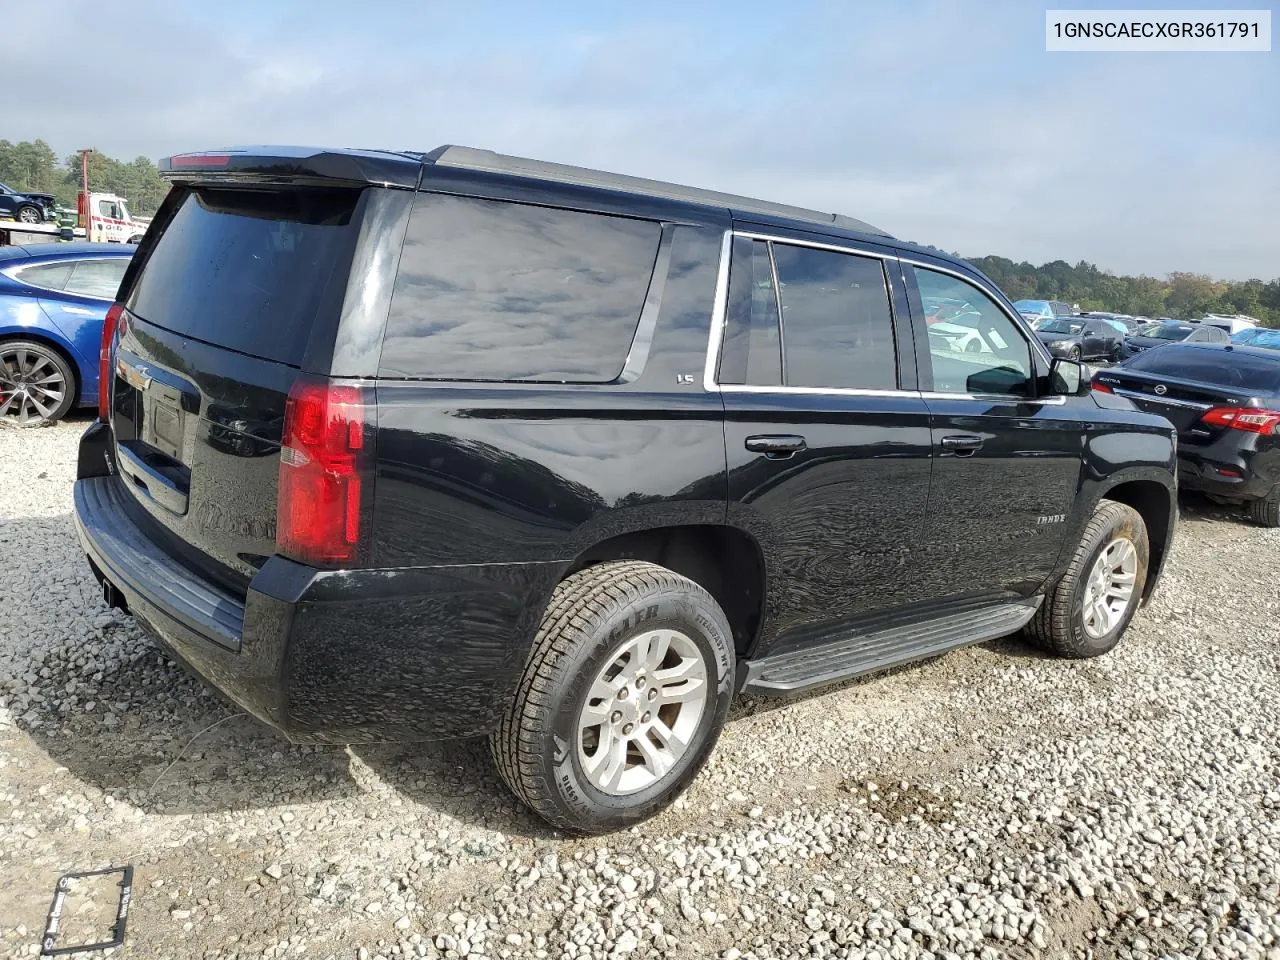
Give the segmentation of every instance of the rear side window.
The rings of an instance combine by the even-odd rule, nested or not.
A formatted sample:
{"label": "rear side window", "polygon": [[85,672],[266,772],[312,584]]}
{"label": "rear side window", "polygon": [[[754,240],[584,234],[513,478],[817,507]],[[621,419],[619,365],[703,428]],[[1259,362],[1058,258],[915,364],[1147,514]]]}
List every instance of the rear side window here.
{"label": "rear side window", "polygon": [[322,308],[338,311],[346,285],[357,228],[352,218],[360,193],[352,190],[289,189],[280,191],[203,189],[188,191],[154,247],[128,296],[127,306],[133,314],[170,331],[250,355],[296,366],[302,362],[310,332]]}
{"label": "rear side window", "polygon": [[777,294],[768,242],[740,238],[734,243],[731,267],[731,285],[719,379],[721,384],[744,384],[760,386],[782,385],[780,330]]}
{"label": "rear side window", "polygon": [[1249,355],[1240,352],[1170,345],[1141,353],[1125,365],[1131,369],[1174,379],[1195,381],[1262,394],[1280,394],[1280,355],[1275,359]]}
{"label": "rear side window", "polygon": [[59,291],[63,289],[72,271],[74,262],[64,262],[60,263],[40,264],[21,269],[15,274],[23,283],[43,289]]}
{"label": "rear side window", "polygon": [[656,222],[507,202],[425,193],[415,201],[395,283],[379,372],[385,377],[498,381],[609,382],[619,377],[631,346],[655,263],[662,227]]}
{"label": "rear side window", "polygon": [[80,261],[75,264],[74,270],[64,289],[69,293],[102,299],[114,299],[129,263],[129,258],[122,257],[117,258]]}
{"label": "rear side window", "polygon": [[892,319],[882,262],[878,259],[775,242],[772,246],[781,308],[785,379],[787,386],[868,389],[896,389],[897,381]]}

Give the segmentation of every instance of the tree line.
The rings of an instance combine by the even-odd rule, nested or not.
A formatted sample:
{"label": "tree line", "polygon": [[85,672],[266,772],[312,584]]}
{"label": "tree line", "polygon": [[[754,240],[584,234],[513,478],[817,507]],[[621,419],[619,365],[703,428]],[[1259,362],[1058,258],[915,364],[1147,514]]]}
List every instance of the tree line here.
{"label": "tree line", "polygon": [[1208,314],[1244,314],[1260,320],[1269,326],[1280,327],[1280,277],[1266,282],[1260,279],[1229,282],[1216,280],[1206,275],[1177,271],[1162,279],[1146,276],[1117,276],[1083,260],[1073,265],[1060,260],[1036,267],[1026,261],[1018,263],[1000,256],[969,258],[972,263],[984,272],[1012,299],[1033,299],[1056,300],[1079,305],[1081,310],[1101,310],[1138,316],[1196,319]]}
{"label": "tree line", "polygon": [[[1082,260],[1073,266],[1060,260],[1038,266],[997,256],[969,258],[1011,298],[1058,300],[1079,305],[1082,310],[1101,310],[1151,317],[1199,318],[1207,313],[1248,315],[1280,328],[1280,277],[1267,282],[1257,279],[1235,282],[1220,281],[1201,274],[1174,272],[1164,279],[1146,276],[1117,276]],[[0,180],[17,190],[52,194],[65,206],[74,207],[80,181],[80,156],[75,153],[59,161],[54,150],[43,140],[14,143],[0,139]],[[142,155],[127,163],[94,151],[89,158],[90,187],[123,196],[139,216],[153,215],[168,189],[152,161]]]}
{"label": "tree line", "polygon": [[[32,142],[0,140],[0,181],[20,192],[27,191],[53,195],[61,206],[74,208],[81,181],[81,159],[78,153],[70,155],[60,161],[52,147],[44,141],[38,139]],[[140,216],[152,216],[167,192],[167,185],[161,178],[154,163],[142,155],[131,161],[122,161],[95,151],[89,155],[89,181],[91,190],[117,194],[127,200],[133,213]]]}

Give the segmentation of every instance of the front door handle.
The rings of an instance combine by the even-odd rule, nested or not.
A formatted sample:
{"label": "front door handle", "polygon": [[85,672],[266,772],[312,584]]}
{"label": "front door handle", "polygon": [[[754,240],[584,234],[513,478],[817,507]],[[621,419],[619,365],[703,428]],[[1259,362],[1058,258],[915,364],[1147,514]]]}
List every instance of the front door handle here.
{"label": "front door handle", "polygon": [[760,435],[747,437],[745,441],[745,446],[747,450],[758,453],[764,453],[768,459],[786,459],[805,449],[807,445],[804,437],[796,435]]}
{"label": "front door handle", "polygon": [[984,445],[984,437],[973,435],[953,435],[942,438],[941,444],[944,449],[954,452],[958,456],[971,456]]}

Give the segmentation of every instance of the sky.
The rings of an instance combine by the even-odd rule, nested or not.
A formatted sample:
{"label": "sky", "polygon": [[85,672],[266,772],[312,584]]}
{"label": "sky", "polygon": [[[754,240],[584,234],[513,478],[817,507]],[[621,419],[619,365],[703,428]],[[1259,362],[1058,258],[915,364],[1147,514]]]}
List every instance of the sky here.
{"label": "sky", "polygon": [[[900,237],[972,256],[995,254],[1033,262],[1086,260],[1119,273],[1198,272],[1226,279],[1280,278],[1280,53],[1046,53],[1044,3],[997,2],[700,2],[569,0],[549,3],[311,0],[26,0],[5,5],[6,35],[57,38],[58,68],[13,71],[5,79],[0,136],[12,141],[44,138],[61,156],[85,146],[125,159],[244,144],[283,143],[427,150],[454,143],[710,188],[853,215]],[[1171,4],[1114,3],[1110,6],[1163,8]],[[1106,6],[1077,0],[1073,8]]]}

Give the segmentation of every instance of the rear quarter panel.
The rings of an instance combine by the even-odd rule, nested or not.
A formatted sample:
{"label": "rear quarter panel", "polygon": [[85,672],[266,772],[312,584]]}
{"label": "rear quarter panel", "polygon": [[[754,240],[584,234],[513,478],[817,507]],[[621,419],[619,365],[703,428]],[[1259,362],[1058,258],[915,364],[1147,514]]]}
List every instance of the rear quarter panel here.
{"label": "rear quarter panel", "polygon": [[80,389],[79,402],[94,403],[97,397],[96,339],[89,354],[84,353],[84,343],[90,335],[100,338],[101,316],[95,322],[73,326],[69,332],[53,321],[36,297],[5,292],[0,294],[0,340],[27,337],[54,345],[71,360],[76,372]]}

